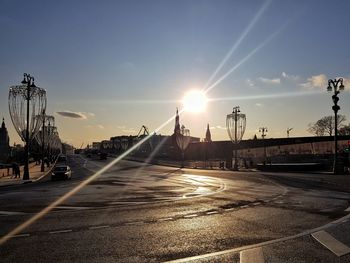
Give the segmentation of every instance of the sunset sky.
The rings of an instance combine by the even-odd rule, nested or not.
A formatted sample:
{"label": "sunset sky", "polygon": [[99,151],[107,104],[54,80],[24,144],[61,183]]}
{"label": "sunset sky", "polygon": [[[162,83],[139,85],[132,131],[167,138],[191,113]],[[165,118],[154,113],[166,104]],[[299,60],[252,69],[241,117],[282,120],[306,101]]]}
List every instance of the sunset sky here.
{"label": "sunset sky", "polygon": [[[182,108],[182,99],[187,91],[194,89],[206,89],[209,101],[205,112],[199,113],[184,112],[179,121],[190,129],[192,136],[203,138],[209,122],[213,140],[228,140],[225,124],[227,114],[231,113],[234,106],[240,106],[241,110],[247,117],[246,140],[258,134],[259,127],[268,127],[268,138],[286,137],[286,128],[293,128],[290,136],[312,136],[307,132],[308,124],[332,113],[332,99],[326,90],[328,78],[344,77],[346,90],[340,94],[340,114],[344,114],[350,123],[350,15],[350,2],[345,0],[324,1],[320,0],[262,1],[205,0],[93,1],[32,1],[0,0],[0,29],[2,36],[0,44],[0,118],[4,117],[10,132],[11,143],[20,142],[11,122],[8,109],[8,91],[10,86],[20,84],[24,72],[32,74],[37,85],[47,90],[48,113],[53,114],[62,140],[78,146],[118,135],[136,135],[143,124],[151,131],[173,116],[177,107]],[[170,135],[173,131],[174,121],[160,132]]]}

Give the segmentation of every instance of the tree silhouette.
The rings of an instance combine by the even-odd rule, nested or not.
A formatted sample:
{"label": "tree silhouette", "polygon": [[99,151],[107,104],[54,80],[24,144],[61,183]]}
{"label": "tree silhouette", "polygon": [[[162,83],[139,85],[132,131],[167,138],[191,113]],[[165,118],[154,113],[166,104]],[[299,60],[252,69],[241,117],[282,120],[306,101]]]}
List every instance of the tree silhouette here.
{"label": "tree silhouette", "polygon": [[[325,116],[320,119],[316,122],[315,123],[311,123],[307,126],[309,126],[307,130],[308,132],[317,136],[328,136],[326,135],[332,136],[334,131],[335,122],[334,120],[334,116]],[[346,121],[346,117],[343,115],[338,115],[338,129],[342,127],[342,122]]]}

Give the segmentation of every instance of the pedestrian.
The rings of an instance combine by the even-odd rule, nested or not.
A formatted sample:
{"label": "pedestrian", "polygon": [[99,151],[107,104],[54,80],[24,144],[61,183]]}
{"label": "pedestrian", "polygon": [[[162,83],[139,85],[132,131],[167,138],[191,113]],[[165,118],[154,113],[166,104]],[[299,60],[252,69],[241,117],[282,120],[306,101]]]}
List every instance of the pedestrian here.
{"label": "pedestrian", "polygon": [[14,169],[13,167],[15,175],[14,178],[18,178],[16,177],[20,178],[20,168],[18,164],[16,162],[14,165]]}

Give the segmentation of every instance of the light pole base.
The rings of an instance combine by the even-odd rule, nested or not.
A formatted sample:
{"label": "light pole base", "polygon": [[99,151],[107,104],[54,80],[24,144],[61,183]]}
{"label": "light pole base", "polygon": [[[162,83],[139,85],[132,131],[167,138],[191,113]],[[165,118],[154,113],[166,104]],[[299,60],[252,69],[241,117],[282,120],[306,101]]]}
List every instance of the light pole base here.
{"label": "light pole base", "polygon": [[23,176],[23,180],[29,180],[30,179],[29,176],[29,170],[28,169],[24,169]]}

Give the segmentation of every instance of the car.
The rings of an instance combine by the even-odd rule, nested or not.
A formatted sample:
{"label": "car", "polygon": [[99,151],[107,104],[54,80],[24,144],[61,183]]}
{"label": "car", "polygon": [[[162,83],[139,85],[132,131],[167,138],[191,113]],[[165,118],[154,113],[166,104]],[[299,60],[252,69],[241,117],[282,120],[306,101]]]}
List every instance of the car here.
{"label": "car", "polygon": [[71,179],[71,175],[72,173],[71,168],[67,165],[57,165],[53,168],[51,176],[51,180],[60,179]]}
{"label": "car", "polygon": [[59,157],[58,155],[57,163],[66,163],[67,161],[67,157],[64,155],[60,155]]}

